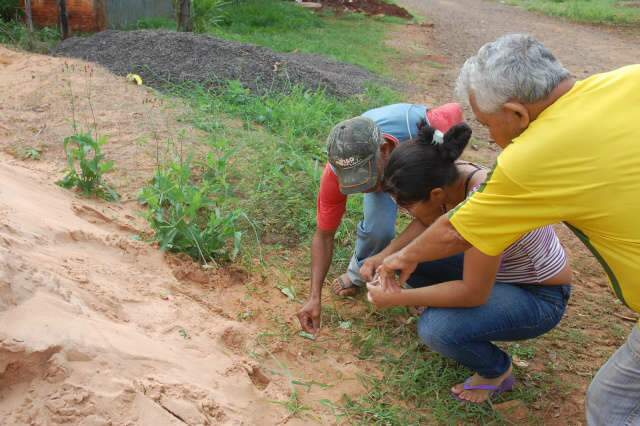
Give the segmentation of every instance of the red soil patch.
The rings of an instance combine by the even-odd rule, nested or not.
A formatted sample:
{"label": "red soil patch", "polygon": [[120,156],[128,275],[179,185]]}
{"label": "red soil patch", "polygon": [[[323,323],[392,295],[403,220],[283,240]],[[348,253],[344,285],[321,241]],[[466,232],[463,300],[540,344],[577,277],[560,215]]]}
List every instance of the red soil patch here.
{"label": "red soil patch", "polygon": [[368,15],[382,15],[393,16],[407,19],[411,19],[412,15],[405,9],[397,5],[387,3],[381,0],[319,0],[323,5],[338,10],[345,10],[364,13]]}

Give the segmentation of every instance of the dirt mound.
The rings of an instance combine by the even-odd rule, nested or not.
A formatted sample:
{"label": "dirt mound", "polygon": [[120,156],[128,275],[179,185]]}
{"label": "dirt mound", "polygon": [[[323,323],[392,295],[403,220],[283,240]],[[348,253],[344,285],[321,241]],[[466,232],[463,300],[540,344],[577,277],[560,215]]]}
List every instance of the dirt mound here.
{"label": "dirt mound", "polygon": [[[73,194],[58,187],[40,174],[11,163],[11,159],[0,157],[0,269],[0,417],[8,424],[124,424],[132,421],[136,424],[230,424],[267,422],[273,424],[284,416],[280,409],[267,401],[268,386],[256,387],[253,377],[254,369],[249,361],[226,347],[231,344],[239,347],[249,330],[184,296],[163,254],[147,244],[132,240],[132,234],[101,223],[95,223],[87,213],[107,209],[101,215],[115,225],[127,214],[126,207],[74,200]],[[46,206],[48,214],[42,214],[42,206]]]}
{"label": "dirt mound", "polygon": [[387,3],[383,0],[319,0],[323,5],[338,10],[344,10],[363,13],[370,15],[382,15],[393,16],[407,19],[411,19],[412,15],[404,8],[394,4]]}
{"label": "dirt mound", "polygon": [[[105,203],[83,199],[55,185],[63,166],[62,138],[73,133],[72,116],[83,129],[93,118],[87,99],[91,98],[99,131],[110,136],[107,156],[117,160],[118,177],[108,176],[125,195],[134,192],[153,172],[154,146],[145,141],[169,137],[177,130],[175,120],[152,96],[151,89],[135,86],[97,66],[72,60],[15,52],[0,47],[0,147],[7,151],[30,145],[42,148],[42,161],[21,161],[0,153],[0,348],[0,424],[150,425],[275,424],[287,416],[284,409],[269,402],[276,394],[285,399],[287,388],[276,381],[255,385],[256,364],[242,350],[258,331],[229,317],[218,304],[201,302],[189,292],[211,293],[234,282],[226,271],[207,271],[206,286],[179,279],[177,260],[136,239],[143,228],[131,203]],[[71,98],[75,101],[76,113],[70,111]]]}
{"label": "dirt mound", "polygon": [[[189,111],[179,100],[155,97],[155,90],[130,83],[99,66],[77,60],[11,51],[0,47],[0,219],[0,424],[154,425],[187,424],[309,424],[310,420],[291,418],[280,405],[265,402],[290,400],[293,378],[332,385],[298,390],[297,395],[305,406],[313,407],[313,420],[325,424],[334,423],[334,413],[318,401],[338,401],[343,394],[358,395],[363,388],[355,376],[365,370],[364,363],[338,342],[329,337],[320,349],[309,349],[307,339],[293,336],[288,340],[257,338],[273,328],[272,318],[283,318],[285,328],[298,331],[294,314],[298,305],[290,302],[275,284],[285,282],[288,271],[273,268],[268,275],[250,275],[238,269],[202,269],[189,258],[163,254],[135,237],[148,229],[137,213],[136,193],[153,175],[157,158],[162,161],[188,151],[208,148],[201,134],[182,119]],[[61,140],[74,133],[73,119],[82,130],[92,129],[94,120],[101,135],[109,137],[104,153],[117,167],[106,178],[123,197],[122,203],[105,203],[81,198],[53,184],[61,177],[66,163]],[[20,153],[31,146],[41,150],[40,161],[21,160]],[[224,119],[225,126],[242,126],[234,120]],[[253,289],[249,298],[245,285]]]}
{"label": "dirt mound", "polygon": [[73,57],[99,63],[118,75],[134,72],[141,75],[146,85],[160,89],[168,83],[180,83],[186,81],[193,81],[209,85],[218,84],[227,80],[240,80],[246,87],[258,93],[274,90],[282,91],[299,84],[311,89],[325,88],[330,93],[340,96],[349,96],[363,92],[365,83],[379,80],[376,76],[359,67],[334,61],[317,55],[303,54],[276,53],[267,48],[225,40],[203,35],[165,31],[105,31],[89,37],[77,37],[66,40],[55,49],[54,55]]}

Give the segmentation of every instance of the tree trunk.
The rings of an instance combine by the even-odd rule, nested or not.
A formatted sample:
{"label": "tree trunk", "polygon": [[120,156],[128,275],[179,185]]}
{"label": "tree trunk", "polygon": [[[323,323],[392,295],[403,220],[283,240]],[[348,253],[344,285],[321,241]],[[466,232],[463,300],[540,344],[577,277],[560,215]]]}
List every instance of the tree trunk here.
{"label": "tree trunk", "polygon": [[27,27],[29,31],[29,32],[33,32],[33,28],[32,9],[31,0],[25,0],[24,3],[25,12],[25,16]]}
{"label": "tree trunk", "polygon": [[59,22],[61,34],[63,40],[69,37],[70,32],[69,31],[69,27],[67,7],[66,0],[58,0]]}
{"label": "tree trunk", "polygon": [[178,31],[189,32],[193,32],[193,26],[191,14],[191,0],[179,0],[178,27]]}

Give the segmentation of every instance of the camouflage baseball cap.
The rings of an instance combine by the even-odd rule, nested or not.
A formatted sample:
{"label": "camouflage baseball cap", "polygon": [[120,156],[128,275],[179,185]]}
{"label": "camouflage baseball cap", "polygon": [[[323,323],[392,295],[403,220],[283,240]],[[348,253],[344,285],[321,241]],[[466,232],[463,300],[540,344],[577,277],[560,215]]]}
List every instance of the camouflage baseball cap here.
{"label": "camouflage baseball cap", "polygon": [[345,195],[372,190],[378,183],[378,174],[376,164],[378,157],[379,147],[384,141],[380,130],[371,119],[364,117],[357,117],[340,122],[334,127],[328,137],[327,143],[328,159],[339,180],[340,191]]}

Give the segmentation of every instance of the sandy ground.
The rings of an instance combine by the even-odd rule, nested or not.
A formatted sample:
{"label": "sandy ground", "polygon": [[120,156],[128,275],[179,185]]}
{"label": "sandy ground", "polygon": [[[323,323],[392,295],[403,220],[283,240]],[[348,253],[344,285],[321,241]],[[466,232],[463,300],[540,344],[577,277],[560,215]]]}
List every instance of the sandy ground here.
{"label": "sandy ground", "polygon": [[[61,137],[71,134],[68,87],[69,80],[79,93],[91,72],[94,111],[101,130],[113,135],[110,157],[115,158],[121,171],[129,171],[115,181],[126,197],[153,171],[154,146],[135,146],[138,138],[168,137],[177,124],[172,117],[154,106],[160,102],[146,89],[133,86],[99,68],[93,68],[81,62],[12,52],[0,47],[0,148],[11,153],[28,143],[43,148],[44,161],[24,162],[0,153],[0,407],[0,424],[160,425],[169,424],[276,424],[287,417],[284,409],[268,401],[288,399],[290,390],[287,381],[270,377],[240,349],[255,331],[193,295],[208,292],[233,284],[237,278],[222,271],[203,271],[194,264],[162,254],[154,247],[134,239],[143,228],[130,203],[110,204],[83,199],[55,185],[63,160]],[[77,122],[90,123],[86,95],[76,94]],[[149,128],[154,121],[163,123],[159,131]]]}
{"label": "sandy ground", "polygon": [[[177,101],[159,97],[152,89],[133,85],[101,68],[81,61],[16,52],[0,47],[0,414],[0,424],[60,425],[271,424],[335,423],[333,412],[318,401],[337,401],[344,394],[356,395],[363,391],[356,374],[376,374],[375,365],[358,359],[344,343],[350,332],[341,329],[341,336],[323,336],[314,343],[297,336],[296,306],[277,287],[288,272],[274,269],[268,274],[249,274],[237,269],[203,269],[189,259],[159,252],[154,246],[138,241],[138,236],[149,231],[139,214],[136,192],[153,174],[157,160],[202,148],[201,134],[180,120],[186,109]],[[115,171],[105,177],[123,197],[121,204],[84,199],[55,185],[66,165],[61,140],[73,133],[73,120],[78,128],[109,136],[104,155],[115,162]],[[299,407],[305,406],[303,419],[292,417],[282,403],[294,401],[292,390],[297,389]],[[42,150],[41,161],[23,160],[22,153],[30,146]]]}
{"label": "sandy ground", "polygon": [[[374,364],[355,358],[346,329],[325,333],[314,343],[297,337],[296,304],[290,303],[275,285],[291,278],[286,270],[273,270],[266,274],[249,274],[232,270],[202,270],[190,261],[163,254],[134,238],[146,229],[137,214],[136,192],[152,174],[157,160],[195,147],[200,134],[177,119],[184,108],[178,103],[157,97],[151,89],[133,86],[97,66],[78,61],[0,50],[0,311],[0,424],[60,424],[111,425],[331,423],[335,418],[318,400],[338,400],[343,394],[358,395],[362,390],[356,374],[378,374]],[[411,100],[432,103],[451,101],[451,81],[461,60],[498,31],[524,30],[530,21],[554,48],[568,46],[557,54],[571,69],[599,71],[622,64],[626,53],[638,58],[634,35],[569,24],[493,3],[474,0],[459,2],[402,0],[402,4],[435,23],[403,27],[389,42],[410,55],[398,63],[416,86]],[[539,352],[524,375],[554,367],[559,381],[574,387],[572,391],[550,391],[531,407],[517,406],[550,424],[581,424],[585,389],[592,374],[622,340],[612,334],[612,324],[631,327],[619,317],[633,315],[613,301],[601,270],[582,246],[561,230],[576,271],[576,288],[567,315],[555,335],[535,340]],[[104,153],[116,162],[116,171],[106,177],[124,197],[118,205],[82,199],[52,183],[61,177],[64,164],[61,139],[73,133],[73,116],[79,128],[91,130],[95,126],[110,139]],[[310,384],[298,394],[312,414],[292,419],[280,405],[270,403],[291,397],[291,378]],[[497,153],[482,141],[482,130],[475,125],[480,142],[478,150],[469,150],[466,158],[489,162]],[[326,296],[325,303],[357,317],[365,304]],[[18,159],[27,146],[42,149],[42,161],[25,161]],[[590,43],[604,55],[597,58],[570,49],[574,45],[586,51]],[[566,340],[566,332],[580,331],[586,340]],[[544,25],[558,25],[561,31],[547,31]],[[448,25],[453,15],[460,21],[458,26]],[[607,55],[606,40],[612,40],[611,55]]]}

